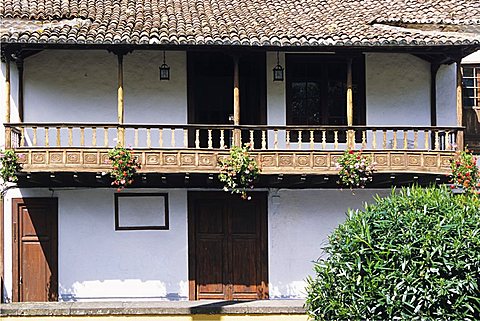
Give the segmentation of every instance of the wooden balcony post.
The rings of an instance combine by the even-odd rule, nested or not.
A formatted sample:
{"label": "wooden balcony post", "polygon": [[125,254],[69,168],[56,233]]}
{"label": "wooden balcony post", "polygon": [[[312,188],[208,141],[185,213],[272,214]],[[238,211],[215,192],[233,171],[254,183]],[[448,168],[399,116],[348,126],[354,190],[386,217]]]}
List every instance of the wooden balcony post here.
{"label": "wooden balcony post", "polygon": [[[353,126],[353,93],[352,70],[352,58],[349,58],[347,64],[347,124],[349,127]],[[349,129],[347,132],[347,147],[350,149],[354,149],[355,143],[354,131]]]}
{"label": "wooden balcony post", "polygon": [[[11,96],[10,63],[10,58],[8,54],[6,54],[5,57],[5,66],[6,70],[5,75],[5,90],[6,90],[5,94],[6,98],[5,105],[5,123],[10,123],[10,117],[11,112],[10,103]],[[10,149],[12,144],[11,129],[10,127],[6,127],[5,130],[5,149]]]}
{"label": "wooden balcony post", "polygon": [[[234,59],[234,95],[233,99],[234,105],[234,126],[239,126],[240,124],[240,109],[239,74],[239,60],[238,56],[234,56],[233,61]],[[240,130],[238,129],[234,129],[234,146],[241,146]]]}
{"label": "wooden balcony post", "polygon": [[[118,124],[123,126],[124,120],[124,101],[123,78],[123,53],[117,53],[118,61],[118,80],[117,95],[118,103],[117,101]],[[125,129],[121,127],[118,127],[117,132],[118,145],[124,146],[125,141]]]}
{"label": "wooden balcony post", "polygon": [[[463,112],[462,89],[462,80],[461,59],[456,62],[457,77],[456,92],[456,100],[457,122],[457,126],[462,126]],[[464,134],[463,130],[459,130],[457,134],[457,138],[456,142],[458,151],[459,150],[463,150],[464,148]]]}
{"label": "wooden balcony post", "polygon": [[24,107],[24,62],[23,58],[20,53],[15,61],[16,63],[18,74],[18,113],[19,121],[23,123]]}

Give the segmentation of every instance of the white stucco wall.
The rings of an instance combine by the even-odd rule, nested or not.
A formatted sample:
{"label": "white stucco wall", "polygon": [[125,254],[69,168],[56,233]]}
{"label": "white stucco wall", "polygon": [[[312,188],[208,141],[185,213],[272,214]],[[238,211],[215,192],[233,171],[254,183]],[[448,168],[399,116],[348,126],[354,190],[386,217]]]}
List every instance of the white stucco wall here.
{"label": "white stucco wall", "polygon": [[326,189],[322,190],[307,189],[309,190],[282,190],[278,191],[272,190],[269,196],[269,269],[270,295],[271,299],[292,298],[305,298],[306,275],[313,275],[313,261],[317,260],[322,254],[322,248],[328,243],[328,235],[341,223],[345,220],[347,209],[362,209],[365,202],[371,202],[374,195],[387,195],[390,190],[359,190],[353,193],[349,190]]}
{"label": "white stucco wall", "polygon": [[[187,192],[183,190],[168,190],[170,210],[170,230],[130,231],[115,231],[114,216],[114,189],[78,189],[50,191],[46,189],[17,189],[8,191],[5,203],[5,283],[8,297],[11,297],[12,277],[11,197],[58,197],[58,246],[59,298],[65,300],[120,300],[124,299],[155,300],[188,300],[187,211]],[[148,192],[166,192],[149,188]]]}
{"label": "white stucco wall", "polygon": [[[170,219],[170,229],[166,231],[114,231],[114,189],[60,189],[53,191],[46,189],[15,189],[8,191],[4,206],[5,232],[5,281],[7,296],[11,298],[12,270],[11,199],[17,197],[57,197],[59,206],[59,297],[64,300],[188,300],[188,247],[187,224],[187,189],[158,190],[149,188],[147,192],[167,192],[169,197]],[[268,242],[270,295],[272,299],[304,297],[305,282],[306,276],[313,273],[313,262],[321,255],[328,236],[339,223],[343,222],[348,208],[362,208],[365,201],[371,201],[374,194],[387,195],[387,190],[362,190],[356,191],[331,189],[327,190],[314,189],[304,190],[273,189],[269,191],[268,210]]]}
{"label": "white stucco wall", "polygon": [[[25,110],[24,114],[25,122],[117,122],[117,57],[105,51],[46,50],[25,60]],[[187,116],[186,69],[186,53],[174,51],[167,52],[167,61],[171,68],[171,81],[160,81],[158,67],[162,62],[162,51],[135,51],[124,58],[125,123],[149,123],[186,124]]]}
{"label": "white stucco wall", "polygon": [[480,50],[479,50],[475,52],[466,57],[462,60],[462,63],[480,63]]}
{"label": "white stucco wall", "polygon": [[366,53],[366,87],[367,121],[367,125],[430,125],[430,67],[429,63],[409,54],[373,53]]}

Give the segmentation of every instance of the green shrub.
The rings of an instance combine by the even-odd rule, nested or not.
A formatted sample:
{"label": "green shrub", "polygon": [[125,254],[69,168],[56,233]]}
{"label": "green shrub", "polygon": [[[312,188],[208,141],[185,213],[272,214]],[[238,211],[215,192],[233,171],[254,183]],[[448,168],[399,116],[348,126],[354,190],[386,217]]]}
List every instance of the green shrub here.
{"label": "green shrub", "polygon": [[454,195],[446,188],[426,188],[414,187],[391,193],[389,197],[376,199],[376,204],[368,205],[361,211],[350,211],[346,222],[337,228],[329,238],[329,244],[325,249],[326,258],[316,262],[314,268],[317,276],[308,279],[306,308],[309,314],[317,320],[480,320],[480,198],[472,195]]}

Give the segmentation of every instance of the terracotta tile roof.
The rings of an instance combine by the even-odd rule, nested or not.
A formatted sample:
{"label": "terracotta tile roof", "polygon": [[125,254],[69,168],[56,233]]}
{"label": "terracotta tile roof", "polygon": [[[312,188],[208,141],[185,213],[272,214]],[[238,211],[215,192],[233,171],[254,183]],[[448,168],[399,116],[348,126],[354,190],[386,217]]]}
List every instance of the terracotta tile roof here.
{"label": "terracotta tile roof", "polygon": [[0,0],[0,40],[5,43],[59,43],[117,44],[222,45],[273,46],[374,46],[476,45],[480,45],[480,0],[474,0]]}

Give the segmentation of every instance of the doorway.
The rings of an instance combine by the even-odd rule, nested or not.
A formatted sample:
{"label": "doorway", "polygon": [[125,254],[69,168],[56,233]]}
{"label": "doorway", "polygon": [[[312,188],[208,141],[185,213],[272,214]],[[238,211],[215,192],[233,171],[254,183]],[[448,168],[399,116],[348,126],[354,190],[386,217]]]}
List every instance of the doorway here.
{"label": "doorway", "polygon": [[[187,57],[188,89],[188,124],[197,124],[227,125],[232,124],[230,117],[233,116],[233,86],[234,56],[226,53],[218,52],[189,52]],[[266,56],[264,52],[251,52],[237,55],[239,61],[240,125],[266,125]],[[213,147],[218,149],[220,132],[213,130],[212,134]],[[200,146],[207,146],[207,131],[200,131]],[[191,130],[189,136],[190,147],[192,147],[195,140]],[[248,141],[248,131],[242,134],[244,143]],[[226,132],[225,142],[229,142],[231,133]],[[261,133],[256,134],[255,140],[259,140]]]}
{"label": "doorway", "polygon": [[251,193],[253,198],[249,201],[242,200],[238,195],[233,195],[223,192],[189,192],[188,196],[189,260],[189,299],[194,300],[210,299],[219,300],[249,300],[268,299],[267,209],[267,193],[261,192]]}
{"label": "doorway", "polygon": [[57,198],[24,198],[22,199],[13,199],[12,208],[13,265],[13,302],[37,302],[58,301],[58,295],[58,225]]}

